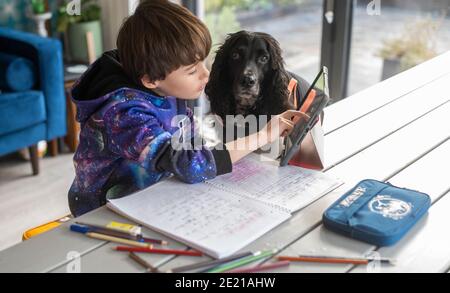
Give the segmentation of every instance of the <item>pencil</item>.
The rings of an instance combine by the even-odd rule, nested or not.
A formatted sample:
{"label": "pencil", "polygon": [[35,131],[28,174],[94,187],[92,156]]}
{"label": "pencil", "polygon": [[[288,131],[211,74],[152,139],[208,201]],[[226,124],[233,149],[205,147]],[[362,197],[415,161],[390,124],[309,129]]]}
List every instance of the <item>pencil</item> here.
{"label": "pencil", "polygon": [[182,266],[168,270],[167,273],[177,273],[199,269],[206,270],[221,264],[239,259],[253,254],[250,252],[243,252],[226,258],[214,260],[209,260],[207,261],[194,264]]}
{"label": "pencil", "polygon": [[150,243],[158,244],[163,245],[168,245],[168,242],[164,240],[151,238],[145,237],[141,237],[140,239],[140,236],[138,240],[142,240],[143,242]]}
{"label": "pencil", "polygon": [[[127,235],[131,237],[133,237],[133,239],[138,240],[139,236],[140,237],[139,233],[138,235],[121,230],[111,228],[104,226],[92,224],[89,224],[77,221],[77,222],[74,223],[83,226],[85,226],[93,230],[97,230],[108,231],[115,233],[118,233],[122,235]],[[126,238],[124,237],[120,236],[122,237],[120,238]]]}
{"label": "pencil", "polygon": [[81,224],[72,224],[70,227],[71,230],[77,232],[83,233],[92,232],[111,236],[121,238],[123,238],[136,241],[143,242],[142,240],[135,236],[133,236],[127,233],[116,231],[118,230],[113,230],[97,226],[93,226]]}
{"label": "pencil", "polygon": [[282,267],[288,266],[290,265],[290,261],[278,261],[280,262],[276,262],[268,264],[258,265],[250,268],[234,269],[226,272],[229,273],[249,273],[261,271],[269,270]]}
{"label": "pencil", "polygon": [[91,238],[108,241],[117,243],[122,244],[139,247],[149,249],[153,247],[151,244],[140,242],[135,241],[127,239],[115,237],[98,233],[92,232],[88,232],[84,234]]}
{"label": "pencil", "polygon": [[88,228],[93,232],[97,232],[99,233],[117,237],[122,238],[149,243],[151,243],[163,245],[168,245],[168,242],[160,239],[156,239],[152,238],[144,237],[141,235],[135,235],[122,231],[115,229],[110,228],[97,225],[83,223],[81,222],[75,222],[76,224],[87,227]]}
{"label": "pencil", "polygon": [[276,253],[277,250],[270,250],[268,251],[259,251],[247,257],[222,265],[220,265],[210,270],[206,271],[208,273],[220,273],[228,271],[248,264],[256,261],[270,256]]}
{"label": "pencil", "polygon": [[367,264],[372,261],[379,261],[383,263],[393,263],[393,261],[389,259],[383,258],[349,258],[343,257],[321,256],[309,256],[303,255],[305,256],[299,256],[295,257],[289,256],[278,256],[277,259],[281,261],[285,260],[289,261],[298,262],[307,262],[324,263],[357,264]]}
{"label": "pencil", "polygon": [[145,268],[149,272],[155,273],[159,273],[159,270],[155,267],[150,264],[140,257],[133,252],[129,252],[129,257],[138,263]]}
{"label": "pencil", "polygon": [[202,252],[194,251],[179,250],[165,249],[146,248],[144,247],[130,247],[118,246],[112,249],[119,251],[138,252],[146,253],[165,254],[183,255],[188,256],[203,256]]}

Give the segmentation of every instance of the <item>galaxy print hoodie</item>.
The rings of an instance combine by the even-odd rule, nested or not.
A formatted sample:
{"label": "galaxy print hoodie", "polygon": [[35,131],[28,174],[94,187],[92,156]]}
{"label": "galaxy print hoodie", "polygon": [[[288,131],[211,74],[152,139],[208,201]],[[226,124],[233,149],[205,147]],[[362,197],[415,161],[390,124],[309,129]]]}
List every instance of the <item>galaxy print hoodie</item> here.
{"label": "galaxy print hoodie", "polygon": [[[77,107],[77,119],[81,124],[80,142],[74,156],[75,177],[68,194],[70,210],[75,217],[106,204],[107,199],[121,197],[147,187],[163,179],[172,175],[187,183],[198,183],[232,171],[232,165],[229,153],[224,146],[208,148],[202,144],[191,149],[174,147],[172,141],[173,136],[182,133],[188,126],[191,130],[190,142],[199,140],[194,128],[192,111],[186,105],[186,101],[172,97],[161,97],[143,86],[133,83],[123,71],[116,50],[105,53],[85,72],[72,89],[72,99]],[[179,119],[179,123],[172,123],[175,116]]]}

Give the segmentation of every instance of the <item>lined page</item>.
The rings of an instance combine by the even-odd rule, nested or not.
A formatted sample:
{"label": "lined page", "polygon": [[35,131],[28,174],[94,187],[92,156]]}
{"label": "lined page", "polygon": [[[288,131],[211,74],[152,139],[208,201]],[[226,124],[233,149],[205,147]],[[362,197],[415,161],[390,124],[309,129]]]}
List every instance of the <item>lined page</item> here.
{"label": "lined page", "polygon": [[275,205],[292,213],[304,207],[340,185],[342,182],[321,172],[302,168],[295,166],[291,166],[279,167],[268,161],[261,160],[259,155],[253,153],[238,161],[233,167],[233,172],[219,176],[209,181],[208,184],[240,194],[245,194],[246,197],[257,199],[271,205]]}
{"label": "lined page", "polygon": [[204,183],[188,185],[172,178],[126,197],[109,201],[108,207],[117,212],[141,224],[158,231],[216,258],[225,257],[232,254],[264,234],[290,217],[289,213],[283,212],[261,203],[237,196]]}

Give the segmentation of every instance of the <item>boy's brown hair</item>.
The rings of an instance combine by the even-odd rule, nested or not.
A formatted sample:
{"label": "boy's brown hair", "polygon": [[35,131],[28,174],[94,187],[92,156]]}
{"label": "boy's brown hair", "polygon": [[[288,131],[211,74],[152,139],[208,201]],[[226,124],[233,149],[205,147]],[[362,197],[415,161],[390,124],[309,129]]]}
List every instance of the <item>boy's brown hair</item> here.
{"label": "boy's brown hair", "polygon": [[117,45],[119,57],[124,70],[136,83],[141,84],[141,79],[146,73],[151,81],[162,80],[171,72],[182,66],[190,65],[205,59],[209,54],[211,47],[211,36],[206,26],[187,9],[177,4],[164,0],[146,0],[139,4],[134,14],[127,18],[120,29],[117,40]]}

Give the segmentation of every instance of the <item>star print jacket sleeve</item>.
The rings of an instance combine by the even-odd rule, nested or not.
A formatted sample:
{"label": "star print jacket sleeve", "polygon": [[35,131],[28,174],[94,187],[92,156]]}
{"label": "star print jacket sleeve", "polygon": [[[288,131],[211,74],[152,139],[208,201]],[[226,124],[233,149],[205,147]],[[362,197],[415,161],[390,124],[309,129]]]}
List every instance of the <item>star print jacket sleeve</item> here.
{"label": "star print jacket sleeve", "polygon": [[202,139],[196,132],[192,112],[187,108],[186,115],[178,115],[185,118],[181,129],[178,124],[173,127],[168,126],[164,128],[160,120],[156,117],[157,113],[148,104],[137,101],[127,101],[116,105],[106,112],[103,118],[109,141],[108,147],[110,151],[128,160],[137,162],[149,172],[170,172],[185,183],[198,183],[232,171],[232,166],[230,156],[224,145],[218,145],[211,149],[205,146]]}

